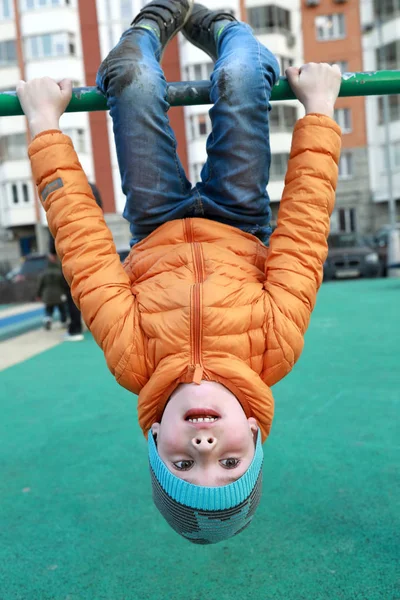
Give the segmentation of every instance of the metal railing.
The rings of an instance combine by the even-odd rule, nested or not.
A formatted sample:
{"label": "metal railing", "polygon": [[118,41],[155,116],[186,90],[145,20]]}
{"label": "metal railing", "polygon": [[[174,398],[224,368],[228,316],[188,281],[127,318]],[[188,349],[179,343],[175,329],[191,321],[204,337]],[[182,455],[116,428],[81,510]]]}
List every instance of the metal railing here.
{"label": "metal railing", "polygon": [[[371,72],[346,73],[342,74],[342,82],[339,97],[400,94],[400,70],[386,70]],[[196,105],[210,104],[210,81],[191,81],[187,82],[174,82],[168,84],[167,100],[171,106]],[[107,104],[105,96],[95,87],[80,87],[74,89],[71,101],[65,112],[82,112],[107,110]],[[14,90],[0,93],[0,116],[11,116],[23,114],[18,98]],[[277,101],[296,99],[286,78],[282,76],[272,90],[271,101]]]}

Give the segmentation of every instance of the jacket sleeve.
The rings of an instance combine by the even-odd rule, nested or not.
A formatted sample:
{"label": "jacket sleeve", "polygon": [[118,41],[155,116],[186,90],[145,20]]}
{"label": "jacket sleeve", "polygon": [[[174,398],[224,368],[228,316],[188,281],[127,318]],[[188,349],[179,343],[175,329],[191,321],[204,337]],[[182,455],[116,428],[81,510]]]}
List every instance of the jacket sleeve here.
{"label": "jacket sleeve", "polygon": [[[264,378],[269,385],[274,384],[289,372],[301,354],[304,342],[303,337],[309,323],[323,275],[323,266],[328,250],[327,241],[330,225],[330,217],[334,207],[341,143],[341,131],[338,125],[327,116],[311,114],[298,121],[295,127],[284,190],[279,209],[277,227],[272,236],[266,262],[264,287],[269,298],[270,312],[270,321],[267,331],[267,350],[264,360]],[[276,352],[268,352],[268,347],[274,348]]]}
{"label": "jacket sleeve", "polygon": [[[45,210],[50,230],[55,239],[57,253],[61,260],[65,277],[71,288],[72,296],[93,336],[104,352],[108,366],[117,379],[121,378],[128,361],[134,361],[129,367],[135,372],[135,333],[133,325],[137,325],[137,302],[131,291],[131,282],[120,261],[110,231],[106,225],[102,211],[96,203],[70,139],[57,130],[40,133],[30,144],[29,153],[33,174],[41,201]],[[136,393],[143,383],[139,377],[131,376],[132,381],[124,386]],[[144,371],[139,366],[137,372]]]}

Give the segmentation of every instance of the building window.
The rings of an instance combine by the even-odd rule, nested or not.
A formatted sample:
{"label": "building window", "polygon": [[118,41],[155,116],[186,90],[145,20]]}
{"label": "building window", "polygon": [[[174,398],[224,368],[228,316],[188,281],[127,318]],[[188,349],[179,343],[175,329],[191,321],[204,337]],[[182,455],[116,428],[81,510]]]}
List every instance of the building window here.
{"label": "building window", "polygon": [[132,0],[121,0],[120,2],[120,6],[121,20],[124,21],[132,21],[133,13]]}
{"label": "building window", "polygon": [[400,68],[400,40],[397,40],[386,45],[376,49],[376,61],[378,70],[396,70]]}
{"label": "building window", "polygon": [[184,68],[184,77],[186,81],[194,81],[209,80],[214,67],[213,63],[207,62],[203,63],[188,65]]}
{"label": "building window", "polygon": [[353,175],[353,154],[348,151],[344,151],[341,155],[339,162],[339,179],[350,179]]}
{"label": "building window", "polygon": [[247,9],[248,22],[256,34],[260,34],[268,32],[291,32],[291,16],[290,11],[275,5],[266,5],[264,6],[252,7]]}
{"label": "building window", "polygon": [[28,185],[25,183],[23,183],[22,186],[22,192],[23,200],[25,203],[29,203],[30,197],[29,199],[29,194]]}
{"label": "building window", "polygon": [[297,120],[297,108],[293,106],[278,104],[274,104],[270,113],[269,114],[269,119],[270,129],[271,133],[284,132],[292,131],[293,128]]}
{"label": "building window", "polygon": [[199,114],[191,115],[190,120],[190,127],[191,139],[194,140],[207,135],[211,132],[211,121],[207,113],[202,113],[204,114]]}
{"label": "building window", "polygon": [[19,202],[17,185],[16,184],[12,184],[11,188],[12,192],[12,199],[14,204],[16,204]]}
{"label": "building window", "polygon": [[64,131],[65,135],[68,135],[71,139],[75,149],[77,153],[83,153],[87,152],[86,135],[84,129],[65,129]]}
{"label": "building window", "polygon": [[275,181],[284,179],[287,170],[287,166],[289,158],[289,153],[278,153],[276,154],[272,154],[271,157],[270,178],[269,176],[270,181]]}
{"label": "building window", "polygon": [[[400,95],[392,95],[388,97],[388,105],[389,110],[388,111],[389,115],[388,117],[390,122],[399,121],[400,119]],[[384,121],[384,98],[379,96],[378,101],[378,123],[383,125]]]}
{"label": "building window", "polygon": [[68,5],[70,4],[69,0],[22,0],[21,7],[23,11],[40,9],[52,7]]}
{"label": "building window", "polygon": [[393,167],[396,169],[400,169],[400,141],[398,141],[392,144],[392,159]]}
{"label": "building window", "polygon": [[343,134],[351,133],[352,129],[351,114],[351,109],[345,108],[340,109],[335,109],[334,114],[334,118],[335,120],[341,128]]}
{"label": "building window", "polygon": [[201,163],[196,163],[192,164],[192,180],[193,182],[197,182],[201,181],[201,172],[203,168],[204,165]]}
{"label": "building window", "polygon": [[384,21],[395,17],[400,14],[400,0],[373,0],[374,8],[374,14],[376,19],[379,19]]}
{"label": "building window", "polygon": [[47,34],[43,35],[27,37],[25,41],[25,47],[27,58],[34,59],[49,57],[53,57],[75,55],[75,35],[65,32],[61,33]]}
{"label": "building window", "polygon": [[26,138],[25,134],[16,134],[0,137],[0,163],[10,160],[16,160],[27,159],[27,147]]}
{"label": "building window", "polygon": [[294,65],[294,59],[288,57],[277,55],[276,56],[276,57],[280,66],[280,70],[282,74],[285,73],[286,69]]}
{"label": "building window", "polygon": [[0,66],[8,66],[17,64],[17,57],[16,44],[14,40],[4,41],[0,42]]}
{"label": "building window", "polygon": [[13,5],[12,0],[0,0],[0,21],[4,20],[8,20],[13,18]]}
{"label": "building window", "polygon": [[347,73],[348,71],[348,61],[340,60],[342,61],[337,61],[329,63],[332,65],[338,65],[341,72],[342,73]]}
{"label": "building window", "polygon": [[356,231],[356,208],[340,208],[337,210],[338,216],[338,232],[343,233],[350,233]]}
{"label": "building window", "polygon": [[337,14],[325,15],[320,15],[315,18],[316,34],[317,41],[323,41],[341,39],[345,37],[345,17],[343,13],[335,13]]}

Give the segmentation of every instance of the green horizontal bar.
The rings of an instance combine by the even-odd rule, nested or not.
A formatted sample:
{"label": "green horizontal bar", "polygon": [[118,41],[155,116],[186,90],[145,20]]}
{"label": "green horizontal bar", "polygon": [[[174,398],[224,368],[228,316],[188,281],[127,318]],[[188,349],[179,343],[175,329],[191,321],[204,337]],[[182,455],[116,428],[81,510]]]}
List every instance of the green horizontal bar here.
{"label": "green horizontal bar", "polygon": [[[400,70],[384,71],[352,73],[346,73],[342,75],[342,82],[339,97],[400,94]],[[210,81],[193,81],[191,82],[179,82],[169,83],[167,97],[170,106],[197,105],[210,104]],[[66,112],[82,112],[107,110],[107,104],[104,95],[95,87],[74,88],[71,101],[67,108]],[[23,113],[16,92],[0,92],[0,116],[22,115]],[[280,78],[272,91],[271,101],[277,101],[296,99],[285,76]]]}

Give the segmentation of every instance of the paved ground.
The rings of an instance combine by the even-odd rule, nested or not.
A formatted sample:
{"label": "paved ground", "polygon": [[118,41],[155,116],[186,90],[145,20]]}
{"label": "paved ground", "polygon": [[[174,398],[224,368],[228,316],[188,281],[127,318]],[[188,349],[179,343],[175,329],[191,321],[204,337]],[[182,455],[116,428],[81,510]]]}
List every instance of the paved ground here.
{"label": "paved ground", "polygon": [[[264,495],[254,524],[235,540],[211,547],[195,547],[177,537],[159,517],[152,505],[146,459],[146,446],[136,422],[135,397],[118,387],[105,367],[102,355],[90,337],[78,344],[60,344],[0,373],[0,600],[377,600],[400,600],[400,458],[399,425],[400,371],[399,334],[400,281],[378,280],[323,285],[301,359],[291,375],[275,387],[276,417],[270,438],[265,446]],[[0,354],[18,355],[18,342],[0,343]],[[46,332],[35,332],[40,340]],[[20,351],[24,345],[24,336],[20,338]]]}

